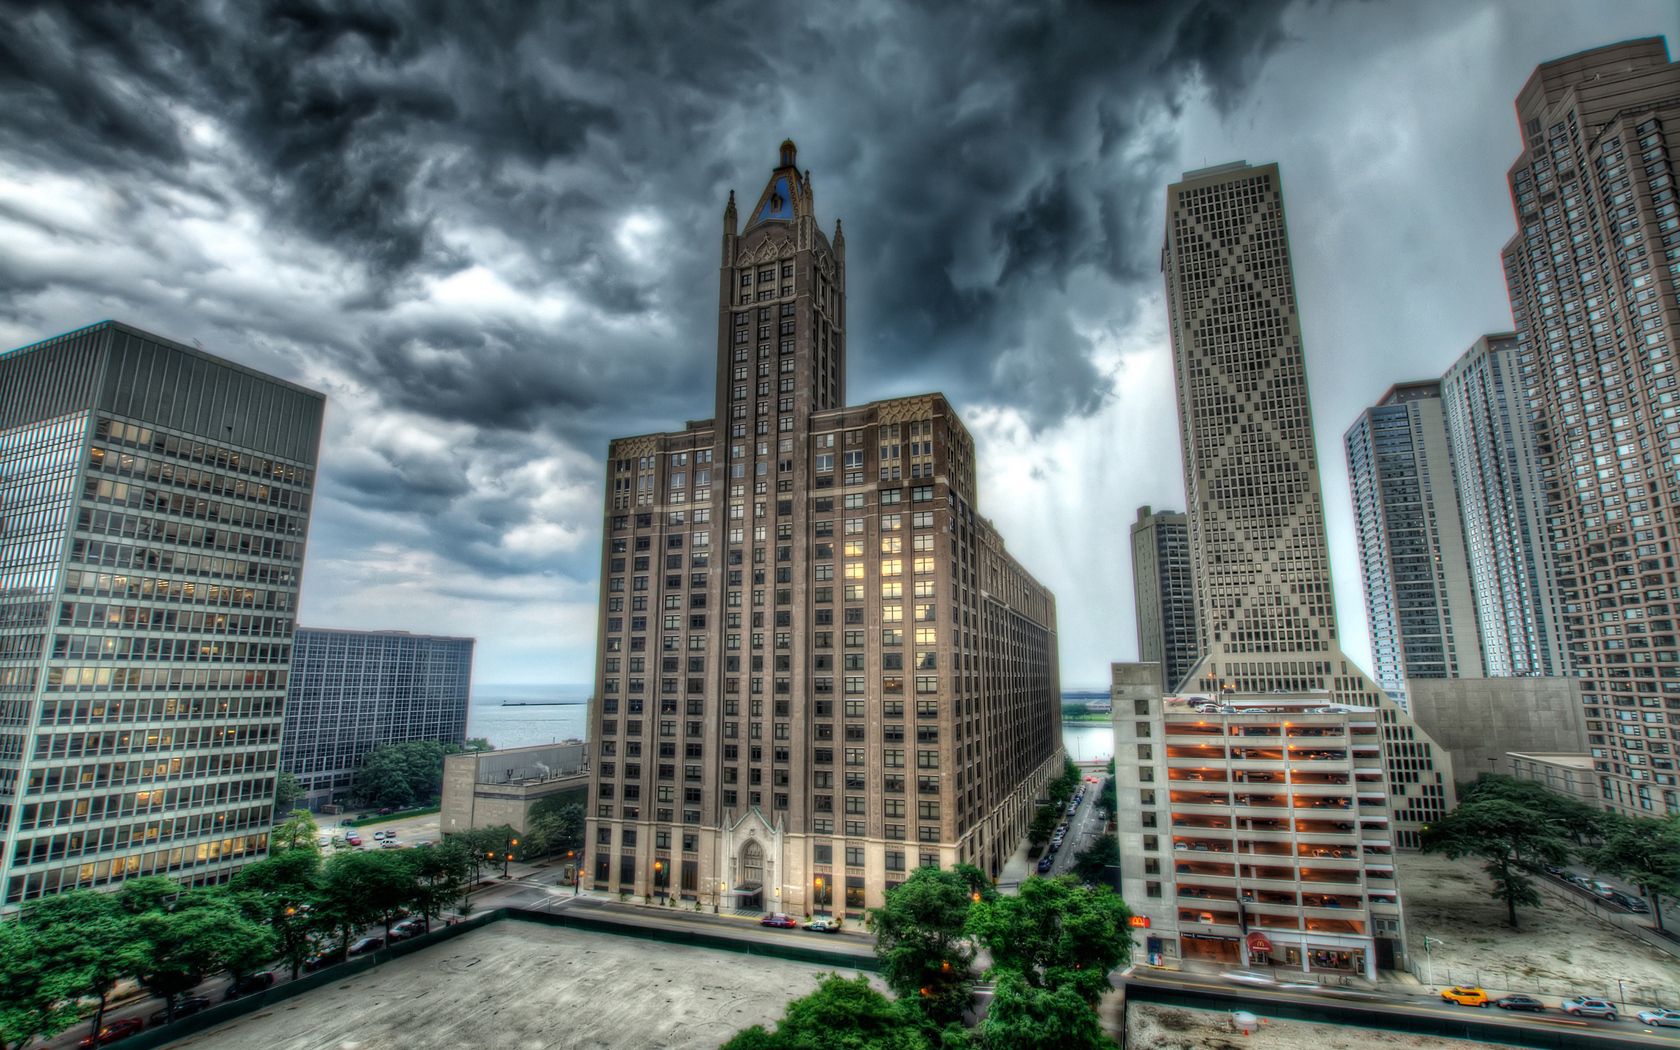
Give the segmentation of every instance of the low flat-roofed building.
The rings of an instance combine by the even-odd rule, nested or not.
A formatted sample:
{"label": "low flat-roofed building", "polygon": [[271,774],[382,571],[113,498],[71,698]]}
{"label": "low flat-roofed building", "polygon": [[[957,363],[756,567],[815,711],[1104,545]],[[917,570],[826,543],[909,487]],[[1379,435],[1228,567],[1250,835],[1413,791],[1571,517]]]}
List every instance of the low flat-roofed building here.
{"label": "low flat-roofed building", "polygon": [[[1572,677],[1519,677],[1410,679],[1406,684],[1412,718],[1440,746],[1450,753],[1457,780],[1468,783],[1483,774],[1510,771],[1506,755],[1513,751],[1550,754],[1577,754],[1589,751],[1580,681]],[[1595,791],[1593,806],[1603,806]]]}
{"label": "low flat-roofed building", "polygon": [[584,803],[588,784],[587,747],[582,740],[445,756],[440,829],[445,834],[505,824],[520,832],[525,832],[531,807],[545,799],[569,792],[575,793],[580,804]]}
{"label": "low flat-roofed building", "polygon": [[1595,808],[1603,805],[1593,757],[1586,753],[1511,752],[1506,754],[1507,768],[1500,770],[1520,779],[1535,781],[1556,792],[1577,798]]}
{"label": "low flat-roofed building", "polygon": [[1137,918],[1133,928],[1140,959],[1158,965],[1194,959],[1235,966],[1275,965],[1312,973],[1373,977],[1403,961],[1403,917],[1393,858],[1395,839],[1383,756],[1382,711],[1330,702],[1320,693],[1215,700],[1201,696],[1151,695],[1141,675],[1125,677],[1115,665],[1116,765],[1123,892]]}

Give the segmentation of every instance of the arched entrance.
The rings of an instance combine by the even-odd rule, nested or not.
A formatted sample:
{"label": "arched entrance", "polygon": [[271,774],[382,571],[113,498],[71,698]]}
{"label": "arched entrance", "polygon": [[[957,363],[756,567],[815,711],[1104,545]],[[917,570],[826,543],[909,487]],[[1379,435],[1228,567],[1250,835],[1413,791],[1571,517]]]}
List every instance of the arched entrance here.
{"label": "arched entrance", "polygon": [[758,841],[749,839],[739,854],[739,876],[736,889],[738,909],[746,910],[763,910],[764,850]]}

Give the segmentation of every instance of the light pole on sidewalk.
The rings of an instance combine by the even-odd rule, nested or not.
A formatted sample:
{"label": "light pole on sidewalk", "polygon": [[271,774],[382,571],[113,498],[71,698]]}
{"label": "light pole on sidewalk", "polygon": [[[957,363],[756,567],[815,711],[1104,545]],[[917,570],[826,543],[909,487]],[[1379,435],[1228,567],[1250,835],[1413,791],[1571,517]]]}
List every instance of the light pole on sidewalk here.
{"label": "light pole on sidewalk", "polygon": [[1426,979],[1427,984],[1433,984],[1432,958],[1432,948],[1435,946],[1441,946],[1445,943],[1439,939],[1425,936],[1424,940],[1424,944],[1426,952],[1426,968],[1427,972]]}

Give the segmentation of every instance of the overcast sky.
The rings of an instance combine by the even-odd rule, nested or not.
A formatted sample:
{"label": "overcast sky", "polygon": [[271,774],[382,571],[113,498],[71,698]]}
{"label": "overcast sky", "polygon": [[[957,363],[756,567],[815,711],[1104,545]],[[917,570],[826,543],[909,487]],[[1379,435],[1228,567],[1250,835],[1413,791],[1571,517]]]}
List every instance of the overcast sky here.
{"label": "overcast sky", "polygon": [[1110,660],[1136,658],[1127,528],[1139,504],[1183,508],[1159,261],[1165,185],[1186,169],[1238,159],[1282,165],[1345,647],[1359,661],[1369,653],[1340,435],[1393,382],[1439,375],[1478,335],[1511,325],[1497,252],[1514,229],[1503,175],[1519,148],[1512,99],[1537,62],[1634,36],[1680,37],[1680,4],[1657,2],[949,4],[483,4],[161,3],[142,16],[102,3],[0,6],[0,346],[17,346],[106,317],[123,320],[322,390],[331,398],[303,592],[302,623],[477,635],[477,682],[586,682],[592,678],[605,442],[710,416],[720,218],[729,189],[754,199],[787,135],[812,173],[819,221],[847,229],[849,401],[942,390],[957,404],[979,444],[981,503],[1020,560],[1057,593],[1063,685],[1104,684]]}

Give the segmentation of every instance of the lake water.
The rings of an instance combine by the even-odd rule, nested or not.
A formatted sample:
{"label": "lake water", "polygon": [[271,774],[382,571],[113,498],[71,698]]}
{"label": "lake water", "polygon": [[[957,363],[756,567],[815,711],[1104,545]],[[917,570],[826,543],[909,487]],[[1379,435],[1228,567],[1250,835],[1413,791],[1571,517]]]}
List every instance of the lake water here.
{"label": "lake water", "polygon": [[[589,685],[528,686],[485,686],[474,690],[468,718],[468,737],[486,737],[494,747],[502,748],[551,743],[571,738],[584,739],[587,734]],[[1113,734],[1110,724],[1064,722],[1063,741],[1068,754],[1074,761],[1104,761],[1113,755]],[[503,706],[506,700],[529,706]]]}

